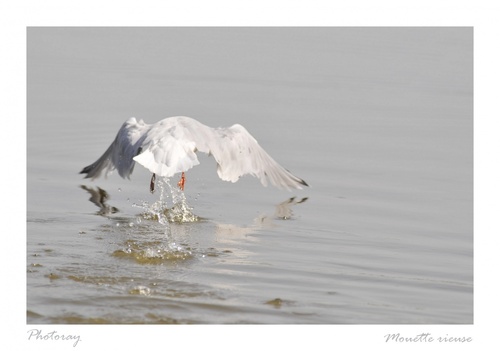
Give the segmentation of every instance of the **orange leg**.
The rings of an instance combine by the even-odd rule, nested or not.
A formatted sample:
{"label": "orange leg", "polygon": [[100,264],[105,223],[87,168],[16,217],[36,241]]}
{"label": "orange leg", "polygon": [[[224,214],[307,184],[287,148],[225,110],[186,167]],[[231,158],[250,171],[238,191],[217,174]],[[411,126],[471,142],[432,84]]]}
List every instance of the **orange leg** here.
{"label": "orange leg", "polygon": [[181,177],[181,178],[178,183],[179,184],[177,184],[182,191],[184,191],[185,179],[185,175],[183,171]]}

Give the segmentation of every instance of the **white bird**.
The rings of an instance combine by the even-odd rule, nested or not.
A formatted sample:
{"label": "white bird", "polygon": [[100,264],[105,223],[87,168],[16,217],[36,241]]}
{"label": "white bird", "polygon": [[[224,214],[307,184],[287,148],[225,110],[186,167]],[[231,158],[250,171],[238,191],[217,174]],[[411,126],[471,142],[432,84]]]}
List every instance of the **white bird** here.
{"label": "white bird", "polygon": [[185,172],[200,163],[195,152],[199,151],[212,155],[217,163],[217,173],[222,180],[236,182],[241,176],[248,174],[256,176],[265,187],[269,180],[271,184],[277,187],[289,190],[293,188],[300,189],[308,184],[303,180],[295,176],[281,166],[272,158],[266,152],[243,126],[236,124],[228,128],[211,128],[191,118],[179,116],[166,118],[154,124],[146,124],[142,119],[138,121],[133,117],[129,119],[121,126],[115,139],[106,151],[97,161],[83,169],[80,173],[86,174],[85,178],[95,179],[105,172],[105,176],[116,168],[120,176],[129,179],[137,162],[153,173],[150,184],[150,192],[154,191],[155,176],[170,177],[177,173],[182,173],[178,186],[184,191]]}

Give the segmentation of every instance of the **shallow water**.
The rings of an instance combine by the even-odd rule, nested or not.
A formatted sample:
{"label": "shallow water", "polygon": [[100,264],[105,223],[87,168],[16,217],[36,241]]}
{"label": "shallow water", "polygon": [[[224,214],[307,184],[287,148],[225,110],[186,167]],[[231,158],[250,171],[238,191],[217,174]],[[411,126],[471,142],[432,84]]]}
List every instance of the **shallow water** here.
{"label": "shallow water", "polygon": [[[30,28],[28,32],[27,259],[27,320],[28,324],[119,323],[392,324],[473,323],[472,140],[472,29],[468,28],[230,28],[107,28]],[[131,180],[122,180],[117,174],[91,182],[77,173],[100,156],[110,144],[122,122],[133,115],[150,123],[173,115],[189,115],[212,127],[242,123],[277,161],[312,186],[301,191],[287,192],[261,186],[258,180],[247,176],[233,184],[218,180],[213,159],[200,154],[201,164],[188,172],[185,193],[162,183],[163,190],[149,194],[149,172],[137,165]],[[100,207],[88,199],[93,191],[108,196]],[[173,205],[185,206],[173,216]]]}

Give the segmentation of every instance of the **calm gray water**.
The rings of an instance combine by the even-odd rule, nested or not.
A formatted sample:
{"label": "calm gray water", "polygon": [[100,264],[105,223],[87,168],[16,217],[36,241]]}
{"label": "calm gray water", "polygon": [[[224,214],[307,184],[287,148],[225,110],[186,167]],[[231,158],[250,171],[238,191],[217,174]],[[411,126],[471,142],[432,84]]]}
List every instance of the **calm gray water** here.
{"label": "calm gray water", "polygon": [[[27,324],[109,323],[284,324],[469,324],[473,322],[472,130],[472,28],[28,28],[27,233]],[[187,173],[185,200],[180,192],[166,184],[153,195],[149,194],[149,172],[138,165],[129,181],[114,175],[91,182],[77,173],[105,152],[122,123],[132,115],[151,123],[174,115],[187,115],[213,127],[242,123],[278,162],[311,185],[306,190],[289,192],[262,187],[257,179],[248,176],[233,184],[218,179],[213,159],[200,154],[201,164]],[[175,203],[185,204],[200,221],[166,223],[151,215],[159,205],[171,207]],[[98,186],[108,194],[107,204],[119,210],[104,213],[88,199]]]}

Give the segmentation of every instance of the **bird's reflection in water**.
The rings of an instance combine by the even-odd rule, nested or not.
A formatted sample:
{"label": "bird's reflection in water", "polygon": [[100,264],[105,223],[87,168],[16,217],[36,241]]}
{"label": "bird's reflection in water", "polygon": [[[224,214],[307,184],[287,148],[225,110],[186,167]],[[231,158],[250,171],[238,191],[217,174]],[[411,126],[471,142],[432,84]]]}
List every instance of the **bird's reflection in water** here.
{"label": "bird's reflection in water", "polygon": [[[166,203],[162,202],[163,194],[163,190],[159,201],[151,205],[146,203],[136,206],[144,209],[146,211],[140,215],[145,219],[157,221],[164,225],[167,222],[173,223],[196,222],[202,219],[192,213],[192,209],[187,204],[186,199],[183,195],[181,201],[177,202],[170,208],[166,207]],[[295,197],[291,197],[280,203],[275,206],[274,214],[263,214],[254,219],[254,224],[248,227],[242,228],[246,234],[260,227],[271,224],[275,219],[284,220],[289,220],[294,218],[292,207],[298,204],[302,204],[308,200],[308,197],[299,198]],[[119,209],[106,203],[109,199],[109,194],[103,189],[99,187],[94,188],[81,185],[80,187],[92,195],[88,200],[99,208],[97,214],[105,216],[119,212]],[[235,231],[235,226],[228,224],[223,224],[219,223],[218,226],[223,231]],[[158,208],[159,204],[164,204]]]}
{"label": "bird's reflection in water", "polygon": [[292,207],[298,204],[302,204],[308,200],[308,197],[297,199],[297,197],[292,197],[276,205],[274,214],[272,215],[265,214],[261,215],[254,220],[256,226],[261,226],[272,225],[275,219],[284,220],[289,220],[293,219],[294,215],[292,209]]}
{"label": "bird's reflection in water", "polygon": [[106,203],[109,198],[109,194],[103,189],[99,187],[94,188],[85,186],[86,185],[81,185],[80,187],[85,190],[92,195],[88,200],[101,209],[96,213],[103,216],[107,215],[112,214],[119,212],[118,208],[111,206]]}
{"label": "bird's reflection in water", "polygon": [[248,226],[240,226],[232,224],[222,223],[216,223],[216,228],[215,232],[218,242],[227,244],[231,244],[235,242],[241,242],[241,240],[257,240],[257,238],[249,235],[265,228],[272,228],[277,226],[276,220],[289,220],[293,219],[293,214],[292,207],[298,204],[304,203],[308,198],[306,197],[299,199],[292,197],[276,205],[275,210],[273,214],[261,214],[253,220],[253,223]]}
{"label": "bird's reflection in water", "polygon": [[297,197],[292,197],[285,201],[277,205],[276,204],[275,217],[279,219],[286,220],[291,219],[293,215],[292,206],[303,203],[309,198],[307,197],[306,197],[299,199],[295,198]]}
{"label": "bird's reflection in water", "polygon": [[[271,216],[266,214],[260,216],[255,219],[255,222],[263,222],[275,219],[288,220],[293,218],[292,206],[303,203],[308,200],[308,197],[297,199],[297,197],[292,197],[276,205],[274,215]],[[98,215],[107,215],[119,212],[119,209],[113,206],[110,206],[107,202],[110,198],[108,193],[103,189],[99,187],[94,188],[83,185],[79,186],[88,192],[92,196],[88,199],[99,208]],[[174,219],[169,218],[171,222],[182,222],[176,215]],[[179,202],[170,209],[170,212],[174,212],[179,206]],[[153,216],[144,216],[148,219],[158,219]],[[189,222],[197,221],[201,218],[194,216],[197,220],[190,219]],[[185,197],[184,200],[181,204],[185,205]],[[163,209],[166,213],[168,210]]]}

